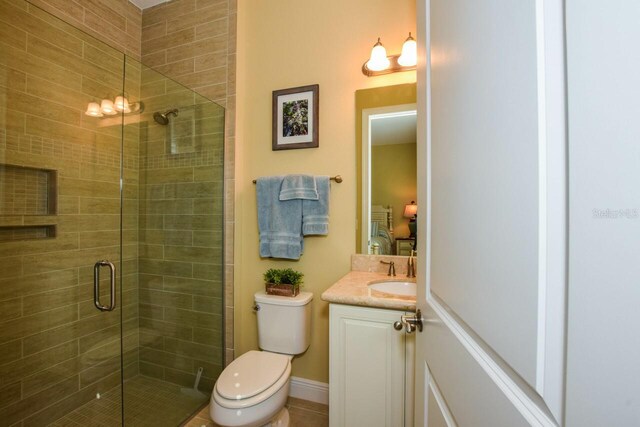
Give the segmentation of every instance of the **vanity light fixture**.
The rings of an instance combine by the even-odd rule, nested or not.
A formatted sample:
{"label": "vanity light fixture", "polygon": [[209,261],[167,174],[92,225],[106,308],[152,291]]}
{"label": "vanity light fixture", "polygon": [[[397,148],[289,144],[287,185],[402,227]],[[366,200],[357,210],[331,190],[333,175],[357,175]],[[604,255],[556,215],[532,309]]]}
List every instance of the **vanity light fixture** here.
{"label": "vanity light fixture", "polygon": [[410,231],[410,238],[416,238],[416,228],[417,206],[414,201],[410,201],[412,203],[405,205],[403,216],[405,218],[409,218],[408,226]]}
{"label": "vanity light fixture", "polygon": [[402,48],[402,53],[399,55],[393,55],[387,56],[386,50],[382,44],[379,37],[376,44],[373,46],[369,60],[362,65],[362,73],[369,77],[397,72],[415,70],[417,62],[417,46],[415,41],[409,32],[409,36],[405,41]]}
{"label": "vanity light fixture", "polygon": [[141,102],[130,103],[125,93],[117,96],[114,100],[106,98],[101,100],[100,102],[93,101],[89,103],[85,112],[85,115],[93,117],[113,116],[119,113],[129,114],[130,113],[139,113],[143,111],[144,107],[143,103]]}

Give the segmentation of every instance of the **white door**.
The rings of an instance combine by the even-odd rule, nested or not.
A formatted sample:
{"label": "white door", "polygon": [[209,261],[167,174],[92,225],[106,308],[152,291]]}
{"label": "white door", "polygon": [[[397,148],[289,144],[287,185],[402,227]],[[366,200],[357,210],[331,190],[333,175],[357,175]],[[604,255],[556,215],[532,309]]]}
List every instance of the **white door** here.
{"label": "white door", "polygon": [[638,337],[640,322],[640,100],[640,3],[636,0],[571,0],[566,5],[567,29],[568,114],[570,189],[569,287],[567,341],[566,425],[570,427],[640,426],[640,341]]}
{"label": "white door", "polygon": [[419,234],[427,238],[417,239],[420,257],[418,306],[425,320],[425,330],[417,336],[416,377],[416,425],[440,426],[507,427],[532,425],[551,426],[563,422],[564,334],[566,275],[566,220],[567,210],[563,6],[562,0],[418,0],[418,18],[420,57],[418,72],[418,156],[419,166],[418,205],[428,213],[418,217]]}

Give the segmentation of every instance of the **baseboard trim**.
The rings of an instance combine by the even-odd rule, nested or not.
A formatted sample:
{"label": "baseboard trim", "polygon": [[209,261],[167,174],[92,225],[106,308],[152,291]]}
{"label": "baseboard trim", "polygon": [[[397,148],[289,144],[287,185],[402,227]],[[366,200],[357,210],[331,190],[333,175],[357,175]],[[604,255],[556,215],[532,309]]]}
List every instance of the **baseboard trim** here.
{"label": "baseboard trim", "polygon": [[290,382],[290,387],[289,396],[322,404],[328,405],[329,401],[329,384],[298,377],[291,377]]}

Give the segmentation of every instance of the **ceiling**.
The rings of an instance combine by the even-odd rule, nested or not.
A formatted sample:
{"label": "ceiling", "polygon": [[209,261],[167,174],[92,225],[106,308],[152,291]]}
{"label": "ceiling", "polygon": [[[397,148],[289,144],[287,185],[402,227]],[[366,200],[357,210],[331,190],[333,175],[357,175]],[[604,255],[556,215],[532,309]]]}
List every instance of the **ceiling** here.
{"label": "ceiling", "polygon": [[156,5],[170,1],[171,0],[128,0],[142,10]]}
{"label": "ceiling", "polygon": [[379,118],[373,117],[371,123],[371,141],[372,145],[382,145],[399,144],[416,143],[417,138],[416,129],[416,114],[406,115],[388,117],[383,117]]}

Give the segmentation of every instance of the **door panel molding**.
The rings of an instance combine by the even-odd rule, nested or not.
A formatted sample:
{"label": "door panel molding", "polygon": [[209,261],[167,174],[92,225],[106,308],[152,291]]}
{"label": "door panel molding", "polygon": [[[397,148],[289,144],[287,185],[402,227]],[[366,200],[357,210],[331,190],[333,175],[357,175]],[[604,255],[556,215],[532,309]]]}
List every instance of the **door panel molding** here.
{"label": "door panel molding", "polygon": [[519,377],[517,373],[512,369],[460,319],[432,292],[427,302],[437,318],[427,318],[423,321],[428,325],[436,324],[441,322],[463,347],[466,351],[520,413],[532,426],[551,427],[558,425],[553,416],[541,398],[532,387]]}
{"label": "door panel molding", "polygon": [[564,399],[565,381],[564,377],[566,320],[566,296],[568,280],[568,192],[566,74],[564,12],[564,2],[557,0],[537,0],[536,6],[538,42],[539,106],[540,139],[539,164],[540,189],[539,214],[541,237],[539,251],[538,334],[536,389],[542,397],[556,420],[562,420],[564,416]]}
{"label": "door panel molding", "polygon": [[425,394],[427,396],[427,413],[425,418],[432,424],[434,417],[430,415],[430,400],[432,396],[439,411],[440,419],[445,423],[447,427],[457,427],[457,424],[447,404],[429,369],[428,364],[425,362],[424,372],[425,370],[425,379],[424,383],[428,385]]}

